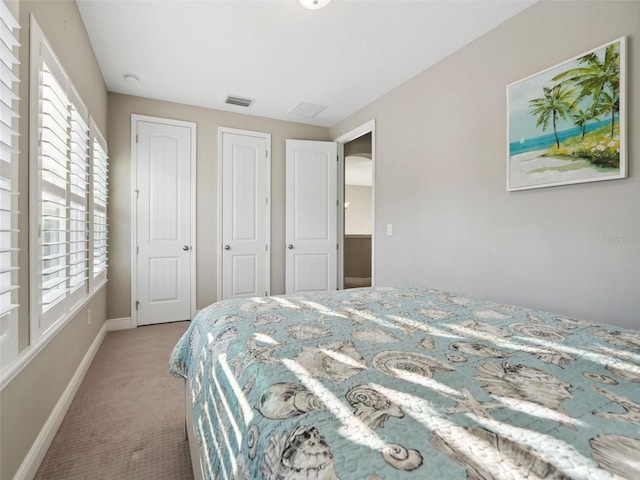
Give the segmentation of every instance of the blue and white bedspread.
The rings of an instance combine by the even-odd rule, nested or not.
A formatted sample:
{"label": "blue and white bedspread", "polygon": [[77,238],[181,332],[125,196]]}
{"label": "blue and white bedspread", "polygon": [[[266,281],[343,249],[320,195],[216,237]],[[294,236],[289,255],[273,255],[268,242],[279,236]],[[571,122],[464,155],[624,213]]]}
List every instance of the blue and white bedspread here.
{"label": "blue and white bedspread", "polygon": [[198,432],[205,474],[211,479],[348,479],[368,480],[391,479],[640,479],[640,332],[418,288],[366,288],[328,293],[223,301],[202,310],[178,344],[171,357],[171,373],[186,378],[192,395],[195,425]]}

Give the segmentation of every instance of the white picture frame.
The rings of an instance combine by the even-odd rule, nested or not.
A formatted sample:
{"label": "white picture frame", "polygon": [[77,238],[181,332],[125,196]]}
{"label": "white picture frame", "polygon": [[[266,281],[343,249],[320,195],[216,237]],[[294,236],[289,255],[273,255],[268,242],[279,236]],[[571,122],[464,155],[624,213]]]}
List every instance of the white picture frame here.
{"label": "white picture frame", "polygon": [[626,37],[621,37],[507,86],[507,192],[546,187],[627,178],[626,49]]}

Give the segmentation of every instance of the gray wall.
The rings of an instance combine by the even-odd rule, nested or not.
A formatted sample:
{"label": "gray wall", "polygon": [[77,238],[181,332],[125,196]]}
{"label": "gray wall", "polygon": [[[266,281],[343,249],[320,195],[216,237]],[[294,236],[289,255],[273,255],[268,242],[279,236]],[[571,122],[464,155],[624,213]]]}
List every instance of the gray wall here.
{"label": "gray wall", "polygon": [[218,127],[227,127],[262,132],[271,133],[271,196],[271,294],[284,294],[284,220],[285,203],[284,194],[285,170],[285,139],[329,140],[329,130],[325,128],[154,100],[118,94],[109,94],[109,121],[110,187],[109,237],[110,282],[108,288],[108,306],[107,317],[111,319],[130,317],[131,270],[130,266],[131,230],[131,113],[196,122],[197,126],[197,240],[197,291],[196,296],[197,308],[202,308],[217,300],[217,223]]}
{"label": "gray wall", "polygon": [[367,133],[345,144],[343,153],[345,158],[346,156],[359,154],[366,153],[372,154],[372,133]]}
{"label": "gray wall", "polygon": [[[28,251],[29,220],[28,216],[29,100],[29,15],[33,14],[49,41],[102,132],[106,136],[107,118],[107,90],[74,0],[30,1],[11,2],[12,10],[18,5],[21,29],[20,72],[20,153],[19,157],[20,225],[19,281],[20,287],[19,342],[22,352],[29,346],[29,304]],[[106,289],[102,289],[56,336],[0,393],[0,478],[9,479],[14,476],[83,358],[106,320]],[[90,308],[92,323],[88,323],[87,312]]]}
{"label": "gray wall", "polygon": [[[639,101],[640,69],[640,1],[575,1],[538,3],[330,129],[333,139],[372,119],[376,118],[375,276],[377,285],[406,284],[422,285],[624,326],[640,328],[640,173]],[[624,35],[628,36],[628,86],[629,178],[625,179],[514,192],[505,191],[506,133],[506,85]],[[393,224],[393,236],[385,236],[385,224]]]}
{"label": "gray wall", "polygon": [[345,185],[345,203],[349,202],[349,207],[345,209],[345,235],[371,235],[372,231],[372,187],[368,186]]}

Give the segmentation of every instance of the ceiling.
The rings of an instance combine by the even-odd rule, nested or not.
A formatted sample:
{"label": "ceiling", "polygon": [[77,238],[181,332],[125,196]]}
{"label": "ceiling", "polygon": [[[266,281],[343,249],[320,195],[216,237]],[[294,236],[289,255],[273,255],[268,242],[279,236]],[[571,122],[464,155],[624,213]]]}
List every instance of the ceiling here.
{"label": "ceiling", "polygon": [[[306,10],[295,0],[76,0],[108,89],[113,92],[328,127],[332,126],[529,6],[537,0],[334,0],[322,10]],[[249,108],[225,104],[228,95],[245,97],[255,100]],[[325,108],[313,118],[303,109],[291,112],[301,102]],[[132,74],[140,79],[137,83],[125,80],[125,74]]]}

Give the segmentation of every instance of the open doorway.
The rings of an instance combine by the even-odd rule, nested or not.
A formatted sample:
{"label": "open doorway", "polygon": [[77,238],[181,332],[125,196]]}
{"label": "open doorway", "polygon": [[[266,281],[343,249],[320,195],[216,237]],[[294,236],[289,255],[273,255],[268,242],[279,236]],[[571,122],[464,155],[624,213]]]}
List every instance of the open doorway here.
{"label": "open doorway", "polygon": [[344,172],[344,188],[343,269],[343,285],[345,289],[372,286],[372,278],[373,188],[372,131],[343,144]]}

